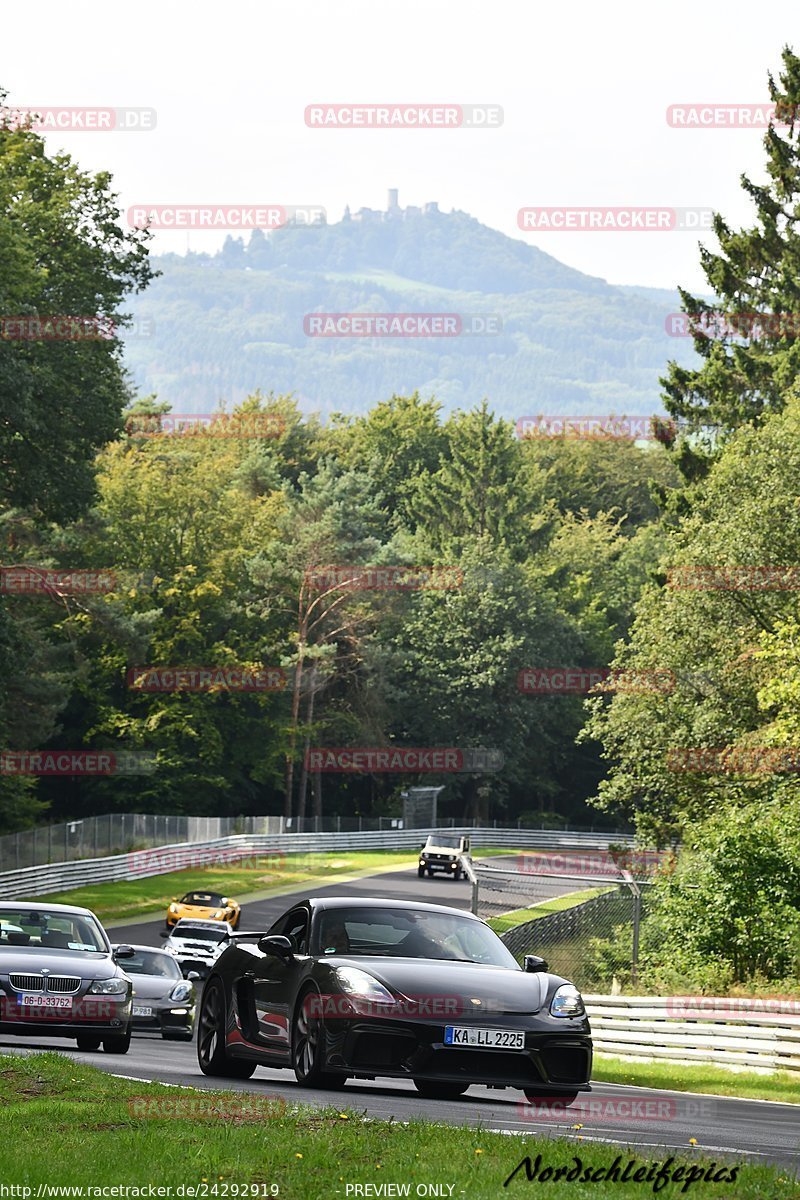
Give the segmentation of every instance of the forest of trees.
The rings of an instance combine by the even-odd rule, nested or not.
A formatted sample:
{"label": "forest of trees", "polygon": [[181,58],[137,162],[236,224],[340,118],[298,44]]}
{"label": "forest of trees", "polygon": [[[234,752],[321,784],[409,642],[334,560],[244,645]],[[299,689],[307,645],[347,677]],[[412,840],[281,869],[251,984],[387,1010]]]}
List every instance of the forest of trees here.
{"label": "forest of trees", "polygon": [[[709,302],[682,293],[684,309],[696,319],[697,370],[672,362],[663,378],[668,422],[647,446],[613,438],[521,440],[488,401],[448,414],[422,390],[386,396],[365,413],[304,417],[291,395],[254,390],[225,424],[227,435],[157,433],[169,406],[156,396],[133,396],[118,337],[70,343],[0,339],[0,565],[113,572],[114,586],[92,595],[0,593],[0,745],[7,750],[90,747],[150,752],[156,770],[142,776],[40,779],[0,772],[0,832],[53,817],[122,810],[198,813],[391,814],[402,788],[432,777],[314,773],[304,766],[309,747],[486,747],[502,755],[503,768],[444,776],[443,813],[484,820],[586,821],[589,807],[612,827],[631,821],[648,843],[680,846],[652,890],[643,937],[644,977],[656,986],[776,986],[800,978],[800,440],[797,315],[800,310],[800,127],[792,120],[767,132],[765,182],[742,181],[753,204],[752,226],[735,230],[716,216],[717,251],[702,250],[704,273],[728,329],[708,337]],[[0,129],[0,298],[3,313],[87,313],[119,321],[125,297],[151,282],[145,235],[123,231],[108,176],[88,177],[66,158],[49,159],[35,132]],[[128,685],[132,668],[145,666],[283,668],[288,683],[278,692],[149,692]],[[454,588],[387,589],[313,584],[314,571],[331,567],[447,567],[460,574]],[[611,668],[610,681],[592,696],[527,694],[517,684],[520,670],[539,667]],[[784,113],[800,107],[800,60],[787,48],[770,96]],[[742,313],[778,315],[782,320],[736,325]],[[667,688],[630,685],[655,676],[672,680]],[[270,421],[271,436],[251,436],[256,420]]]}

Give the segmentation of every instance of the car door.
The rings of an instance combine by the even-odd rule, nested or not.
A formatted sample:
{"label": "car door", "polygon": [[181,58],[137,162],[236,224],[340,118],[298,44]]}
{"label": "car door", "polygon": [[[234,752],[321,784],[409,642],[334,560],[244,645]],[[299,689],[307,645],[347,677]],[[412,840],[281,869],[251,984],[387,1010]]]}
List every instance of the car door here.
{"label": "car door", "polygon": [[259,960],[253,979],[253,996],[255,1015],[255,1036],[259,1045],[276,1054],[288,1057],[290,1052],[292,1031],[291,1027],[295,1001],[300,982],[308,967],[310,917],[308,909],[302,907],[291,911],[271,928],[270,934],[282,934],[290,938],[295,948],[294,959],[284,959],[269,955]]}

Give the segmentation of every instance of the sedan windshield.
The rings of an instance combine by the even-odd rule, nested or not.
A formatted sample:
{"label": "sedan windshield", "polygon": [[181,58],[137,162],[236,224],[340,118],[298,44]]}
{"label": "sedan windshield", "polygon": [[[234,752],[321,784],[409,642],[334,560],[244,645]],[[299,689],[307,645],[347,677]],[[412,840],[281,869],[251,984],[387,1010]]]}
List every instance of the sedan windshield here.
{"label": "sedan windshield", "polygon": [[126,959],[122,963],[125,973],[161,977],[178,980],[183,978],[181,971],[173,957],[164,952],[140,950],[136,950],[134,958]]}
{"label": "sedan windshield", "polygon": [[188,926],[182,924],[178,924],[173,931],[173,936],[182,939],[194,941],[205,941],[216,943],[223,941],[228,937],[227,929],[223,928],[200,927]]}
{"label": "sedan windshield", "polygon": [[481,922],[465,916],[424,910],[354,907],[325,910],[317,920],[317,947],[311,952],[322,955],[343,954],[354,956],[405,957],[459,961],[518,969],[516,960],[494,932]]}
{"label": "sedan windshield", "polygon": [[77,952],[108,952],[109,948],[100,926],[91,915],[59,912],[43,909],[23,911],[11,905],[1,905],[0,910],[0,952],[6,949],[23,947],[39,949],[52,949]]}
{"label": "sedan windshield", "polygon": [[224,906],[224,898],[219,894],[212,893],[190,892],[185,895],[179,903],[190,905],[196,905],[206,907],[220,907]]}

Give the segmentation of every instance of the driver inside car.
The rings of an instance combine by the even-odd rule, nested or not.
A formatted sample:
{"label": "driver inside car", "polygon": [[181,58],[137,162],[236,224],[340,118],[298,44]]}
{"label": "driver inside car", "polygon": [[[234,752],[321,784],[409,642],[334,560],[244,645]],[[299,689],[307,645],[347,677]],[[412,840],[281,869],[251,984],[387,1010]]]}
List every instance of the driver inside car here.
{"label": "driver inside car", "polygon": [[348,953],[350,949],[350,940],[343,921],[339,918],[335,918],[324,925],[321,941],[322,950],[324,954],[337,953]]}

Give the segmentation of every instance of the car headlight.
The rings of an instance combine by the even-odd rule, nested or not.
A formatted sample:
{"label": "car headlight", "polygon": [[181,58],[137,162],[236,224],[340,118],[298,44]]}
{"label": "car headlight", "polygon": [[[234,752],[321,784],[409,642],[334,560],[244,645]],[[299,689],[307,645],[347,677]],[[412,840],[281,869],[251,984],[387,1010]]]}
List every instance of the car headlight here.
{"label": "car headlight", "polygon": [[170,994],[170,999],[177,1003],[185,1003],[191,999],[193,992],[193,987],[192,982],[184,981],[175,985]]}
{"label": "car headlight", "polygon": [[115,977],[105,980],[97,980],[89,987],[89,994],[116,995],[127,995],[131,987],[130,983],[124,979]]}
{"label": "car headlight", "polygon": [[395,997],[376,979],[367,972],[357,968],[345,967],[338,967],[334,973],[339,984],[344,992],[349,995],[366,999],[377,1003],[396,1004]]}
{"label": "car headlight", "polygon": [[170,904],[169,908],[169,912],[173,914],[177,913],[179,911],[178,906],[179,905],[172,903],[174,904]]}
{"label": "car headlight", "polygon": [[214,915],[214,919],[224,919],[226,914],[226,910],[217,910]]}
{"label": "car headlight", "polygon": [[553,997],[550,1006],[551,1015],[559,1017],[574,1017],[583,1015],[585,1011],[583,1000],[581,994],[573,984],[564,984],[558,988]]}

